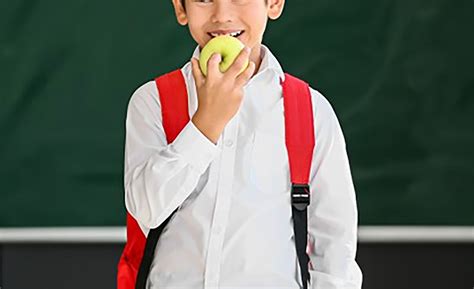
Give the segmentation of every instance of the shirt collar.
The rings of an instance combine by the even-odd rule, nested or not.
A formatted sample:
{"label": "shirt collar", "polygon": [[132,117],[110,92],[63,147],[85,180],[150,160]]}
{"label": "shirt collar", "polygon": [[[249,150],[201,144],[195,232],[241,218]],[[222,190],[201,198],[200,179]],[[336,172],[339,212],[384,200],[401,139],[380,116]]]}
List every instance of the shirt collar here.
{"label": "shirt collar", "polygon": [[[285,79],[284,73],[282,68],[280,64],[276,58],[267,46],[262,43],[261,46],[261,53],[262,61],[258,72],[256,75],[260,74],[267,70],[274,72],[274,74],[284,81]],[[194,51],[192,56],[195,58],[199,59],[200,55],[200,52],[199,45],[197,45]],[[184,66],[189,65],[190,67],[190,62],[189,62]]]}

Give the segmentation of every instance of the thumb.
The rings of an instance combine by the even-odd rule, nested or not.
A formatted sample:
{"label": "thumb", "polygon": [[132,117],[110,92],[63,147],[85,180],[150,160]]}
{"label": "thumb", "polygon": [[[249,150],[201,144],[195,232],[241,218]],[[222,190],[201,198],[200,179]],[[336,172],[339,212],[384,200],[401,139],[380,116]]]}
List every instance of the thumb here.
{"label": "thumb", "polygon": [[237,86],[243,86],[249,81],[253,74],[255,69],[256,69],[256,65],[255,62],[251,61],[249,61],[249,63],[246,69],[239,75],[238,76],[235,83],[236,83]]}
{"label": "thumb", "polygon": [[195,81],[195,82],[198,87],[204,82],[204,77],[200,68],[199,63],[197,58],[193,57],[192,56],[191,63],[192,67],[192,71]]}

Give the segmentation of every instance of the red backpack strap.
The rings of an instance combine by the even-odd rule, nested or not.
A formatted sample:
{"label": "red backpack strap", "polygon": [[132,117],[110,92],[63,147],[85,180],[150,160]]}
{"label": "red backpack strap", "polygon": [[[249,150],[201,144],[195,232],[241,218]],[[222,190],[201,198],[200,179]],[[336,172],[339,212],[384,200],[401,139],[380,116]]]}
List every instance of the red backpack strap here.
{"label": "red backpack strap", "polygon": [[[177,209],[157,228],[150,230],[147,237],[144,236],[136,220],[127,212],[127,242],[123,253],[119,262],[117,280],[117,289],[145,288],[147,279],[157,242],[162,231],[177,210]],[[174,140],[189,121],[188,102],[188,98],[185,80],[180,69],[171,72],[155,78],[155,82],[158,90],[161,104],[162,122],[168,144],[174,141]]]}
{"label": "red backpack strap", "polygon": [[307,246],[307,208],[310,202],[310,195],[309,178],[312,160],[313,152],[315,144],[313,114],[311,96],[309,85],[305,82],[285,72],[285,81],[281,81],[284,101],[285,135],[286,146],[288,154],[291,179],[292,186],[291,190],[292,212],[295,237],[295,245],[301,270],[301,279],[303,283],[303,288],[306,289],[310,280],[308,268],[309,257],[306,252]]}
{"label": "red backpack strap", "polygon": [[286,145],[289,155],[289,160],[291,175],[291,180],[293,184],[308,184],[312,158],[315,145],[314,128],[312,104],[310,91],[307,83],[285,72],[285,80],[282,85],[284,101],[285,121],[285,131]]}
{"label": "red backpack strap", "polygon": [[162,121],[168,143],[172,143],[174,140],[190,120],[188,109],[188,98],[186,85],[184,77],[180,69],[175,70],[155,79],[156,84],[159,92],[162,115]]}

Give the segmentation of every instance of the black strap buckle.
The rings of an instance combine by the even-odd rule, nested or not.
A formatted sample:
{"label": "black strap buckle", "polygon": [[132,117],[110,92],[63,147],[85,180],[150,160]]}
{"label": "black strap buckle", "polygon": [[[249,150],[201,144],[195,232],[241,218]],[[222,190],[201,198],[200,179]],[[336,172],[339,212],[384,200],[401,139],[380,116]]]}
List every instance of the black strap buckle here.
{"label": "black strap buckle", "polygon": [[310,203],[310,191],[309,184],[297,184],[293,183],[292,185],[291,194],[291,198],[292,204],[297,210],[301,211],[305,210]]}

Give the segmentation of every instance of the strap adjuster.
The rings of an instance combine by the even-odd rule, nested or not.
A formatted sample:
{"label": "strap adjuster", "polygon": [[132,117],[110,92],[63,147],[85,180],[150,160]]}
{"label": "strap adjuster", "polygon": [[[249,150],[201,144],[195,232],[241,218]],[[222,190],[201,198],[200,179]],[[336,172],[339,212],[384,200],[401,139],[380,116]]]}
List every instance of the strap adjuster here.
{"label": "strap adjuster", "polygon": [[309,184],[297,184],[293,183],[292,185],[291,192],[291,198],[292,204],[297,210],[301,211],[305,210],[310,203],[310,191]]}

